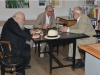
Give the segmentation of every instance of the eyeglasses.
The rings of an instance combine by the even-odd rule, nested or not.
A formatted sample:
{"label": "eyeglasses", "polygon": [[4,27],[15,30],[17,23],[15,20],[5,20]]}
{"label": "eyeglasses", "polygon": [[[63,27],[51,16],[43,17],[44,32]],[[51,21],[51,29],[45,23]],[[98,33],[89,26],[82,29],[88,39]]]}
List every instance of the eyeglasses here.
{"label": "eyeglasses", "polygon": [[47,12],[53,13],[55,11],[49,11]]}

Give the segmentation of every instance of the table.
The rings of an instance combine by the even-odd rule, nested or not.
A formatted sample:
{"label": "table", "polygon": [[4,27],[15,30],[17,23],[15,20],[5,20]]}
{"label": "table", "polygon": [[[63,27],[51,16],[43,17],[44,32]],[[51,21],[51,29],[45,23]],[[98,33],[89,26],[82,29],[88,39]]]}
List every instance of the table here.
{"label": "table", "polygon": [[76,19],[69,19],[69,17],[67,16],[62,16],[55,18],[60,21],[65,25],[70,26],[75,25],[77,21]]}
{"label": "table", "polygon": [[[48,43],[49,47],[50,63],[50,73],[52,73],[52,69],[60,68],[69,66],[73,66],[72,67],[74,71],[75,62],[75,58],[76,46],[76,40],[80,38],[83,38],[90,37],[84,34],[68,33],[66,32],[59,32],[59,35],[62,36],[58,39],[46,39],[43,37],[48,34],[47,33],[47,32],[48,31],[44,30],[44,36],[40,37],[41,38],[35,39],[32,40],[36,43],[38,43],[38,52],[40,55],[40,43],[44,42]],[[68,43],[73,43],[73,64],[65,65],[64,65],[52,54],[53,50],[52,52],[53,48],[53,45],[66,44],[70,44]],[[59,66],[52,67],[52,57],[54,59]]]}
{"label": "table", "polygon": [[83,50],[84,50],[86,54],[85,55],[85,75],[100,75],[100,43],[93,43],[95,44],[81,45],[78,47]]}

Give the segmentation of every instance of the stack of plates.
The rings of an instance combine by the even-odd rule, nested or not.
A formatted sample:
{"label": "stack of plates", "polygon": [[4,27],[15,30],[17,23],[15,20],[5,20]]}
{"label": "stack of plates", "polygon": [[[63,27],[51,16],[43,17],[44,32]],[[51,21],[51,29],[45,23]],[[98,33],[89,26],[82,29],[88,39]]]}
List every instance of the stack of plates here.
{"label": "stack of plates", "polygon": [[41,33],[41,30],[39,29],[34,30],[37,32],[35,33]]}

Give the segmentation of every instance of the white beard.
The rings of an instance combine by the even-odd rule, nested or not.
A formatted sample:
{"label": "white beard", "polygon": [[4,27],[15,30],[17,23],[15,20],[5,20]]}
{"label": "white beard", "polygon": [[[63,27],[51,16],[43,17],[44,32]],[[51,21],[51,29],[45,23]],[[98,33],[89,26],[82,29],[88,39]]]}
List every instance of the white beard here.
{"label": "white beard", "polygon": [[23,30],[24,30],[24,26],[23,23],[18,23],[20,28]]}

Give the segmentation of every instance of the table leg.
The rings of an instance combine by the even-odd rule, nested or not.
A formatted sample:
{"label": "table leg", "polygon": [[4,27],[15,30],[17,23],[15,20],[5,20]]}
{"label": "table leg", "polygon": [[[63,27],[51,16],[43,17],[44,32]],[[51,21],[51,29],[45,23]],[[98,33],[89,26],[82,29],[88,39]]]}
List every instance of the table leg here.
{"label": "table leg", "polygon": [[37,43],[35,43],[35,54],[37,50]]}
{"label": "table leg", "polygon": [[40,42],[38,42],[38,55],[40,58]]}
{"label": "table leg", "polygon": [[77,39],[73,40],[73,66],[72,67],[74,71],[75,68],[75,61],[76,49],[76,40]]}
{"label": "table leg", "polygon": [[52,46],[50,42],[49,46],[49,50],[50,54],[49,59],[50,57],[50,73],[52,73],[52,54],[53,44]]}

